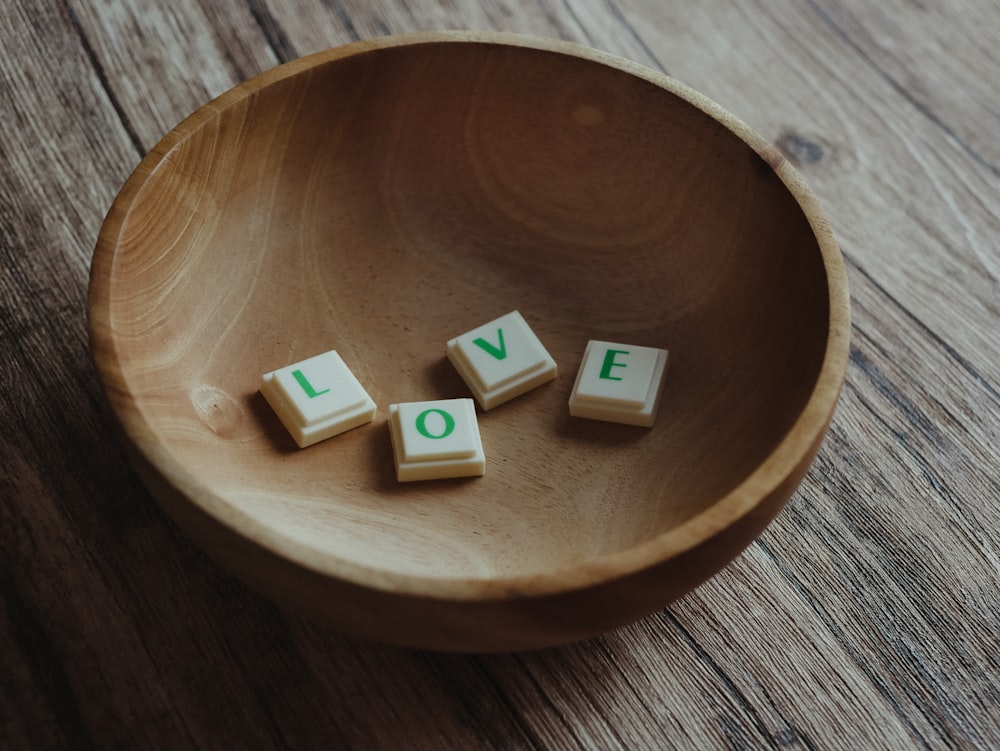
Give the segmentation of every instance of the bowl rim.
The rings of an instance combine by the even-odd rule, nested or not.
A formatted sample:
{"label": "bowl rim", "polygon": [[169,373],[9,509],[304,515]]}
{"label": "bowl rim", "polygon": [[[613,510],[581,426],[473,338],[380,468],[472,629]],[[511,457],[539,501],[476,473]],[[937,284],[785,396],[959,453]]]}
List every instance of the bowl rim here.
{"label": "bowl rim", "polygon": [[[619,56],[568,41],[537,36],[487,31],[439,31],[398,34],[359,41],[307,55],[256,75],[207,102],[176,125],[141,159],[115,198],[100,228],[91,266],[88,295],[88,329],[91,353],[102,387],[121,428],[151,469],[185,500],[237,535],[294,564],[320,575],[386,593],[450,601],[496,601],[554,595],[606,584],[664,564],[695,548],[744,519],[812,459],[829,426],[846,377],[850,343],[850,301],[844,258],[816,197],[794,167],[776,147],[714,101],[668,75]],[[166,160],[171,150],[227,108],[280,81],[346,58],[397,47],[470,43],[523,48],[566,55],[615,69],[652,83],[707,114],[753,150],[769,165],[799,206],[818,243],[827,284],[829,317],[826,344],[819,373],[801,412],[775,448],[742,482],[707,508],[678,525],[626,549],[609,553],[595,559],[541,573],[491,577],[439,577],[382,569],[353,561],[275,530],[216,493],[188,470],[156,436],[140,407],[131,398],[111,327],[111,279],[119,238],[132,206],[148,177]]]}

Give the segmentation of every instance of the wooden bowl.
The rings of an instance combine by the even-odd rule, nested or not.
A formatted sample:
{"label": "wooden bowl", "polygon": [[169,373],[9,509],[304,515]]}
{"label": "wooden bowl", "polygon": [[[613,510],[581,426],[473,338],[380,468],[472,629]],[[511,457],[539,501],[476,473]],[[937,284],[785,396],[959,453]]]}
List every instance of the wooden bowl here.
{"label": "wooden bowl", "polygon": [[[841,255],[815,199],[780,153],[719,107],[667,77],[605,54],[560,42],[495,34],[453,33],[382,38],[316,54],[264,73],[204,106],[170,132],[139,165],[110,209],[96,245],[90,288],[90,329],[95,363],[131,454],[150,490],[183,529],[225,567],[274,599],[348,632],[397,644],[457,651],[529,649],[592,637],[655,611],[716,573],[758,535],[794,491],[823,439],[843,382],[848,354],[849,302]],[[389,403],[470,395],[445,355],[445,341],[511,310],[520,311],[559,364],[559,378],[478,417],[488,464],[483,478],[397,483],[386,421]],[[336,348],[379,406],[374,422],[300,451],[257,391],[261,374]],[[566,403],[588,339],[667,348],[672,359],[657,422],[649,429],[570,417]]]}

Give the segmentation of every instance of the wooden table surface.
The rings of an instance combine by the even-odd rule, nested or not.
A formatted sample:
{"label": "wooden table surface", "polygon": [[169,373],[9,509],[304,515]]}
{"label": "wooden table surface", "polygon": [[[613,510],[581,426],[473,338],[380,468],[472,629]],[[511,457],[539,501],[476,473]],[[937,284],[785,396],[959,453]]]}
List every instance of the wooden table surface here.
{"label": "wooden table surface", "polygon": [[[0,342],[0,583],[0,748],[461,748],[1000,748],[1000,471],[1000,138],[1000,11],[993,0],[944,0],[938,3],[854,0],[680,3],[673,0],[133,0],[15,0],[0,7]],[[201,104],[245,78],[300,55],[371,35],[440,28],[500,29],[575,40],[668,72],[733,111],[784,151],[818,194],[842,245],[850,273],[854,326],[849,376],[830,434],[804,483],[764,535],[718,576],[660,613],[599,640],[540,652],[485,656],[412,652],[351,639],[283,611],[237,582],[184,537],[148,495],[125,460],[89,358],[86,330],[87,273],[101,220],[130,170],[164,133]]]}

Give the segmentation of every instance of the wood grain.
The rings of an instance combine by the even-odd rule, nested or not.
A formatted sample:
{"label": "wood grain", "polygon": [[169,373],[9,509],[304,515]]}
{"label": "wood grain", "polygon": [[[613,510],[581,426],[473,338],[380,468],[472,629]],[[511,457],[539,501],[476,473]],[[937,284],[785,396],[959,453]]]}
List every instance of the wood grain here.
{"label": "wood grain", "polygon": [[[114,4],[48,1],[6,4],[0,14],[0,255],[0,333],[4,350],[0,404],[0,650],[0,743],[9,748],[205,747],[508,748],[992,748],[1000,745],[998,459],[1000,399],[997,144],[996,9],[986,0],[954,0],[936,5],[893,2],[662,3],[643,0],[540,2],[198,2]],[[177,531],[128,469],[89,361],[84,320],[87,271],[99,225],[114,195],[147,148],[209,97],[278,62],[365,35],[445,27],[499,28],[581,41],[670,72],[744,118],[795,161],[821,199],[847,256],[856,318],[847,389],[813,472],[765,535],[722,573],[668,609],[605,638],[572,647],[517,656],[469,657],[408,652],[354,641],[279,610],[223,573]]]}
{"label": "wood grain", "polygon": [[[238,574],[280,600],[355,633],[410,646],[479,651],[547,646],[606,631],[660,608],[721,568],[773,517],[806,470],[829,423],[847,363],[849,316],[842,258],[819,208],[779,152],[692,92],[580,47],[521,37],[469,34],[400,36],[309,56],[230,91],[177,127],[143,160],[109,212],[94,253],[89,313],[95,364],[149,485],[191,535]],[[569,375],[589,338],[672,349],[676,360],[661,422],[643,431],[568,417],[569,377],[479,419],[490,469],[477,481],[398,485],[386,442],[387,404],[464,396],[468,392],[442,355],[448,338],[512,309],[523,310]],[[308,451],[297,451],[258,393],[259,374],[336,348],[384,411],[372,423]]]}

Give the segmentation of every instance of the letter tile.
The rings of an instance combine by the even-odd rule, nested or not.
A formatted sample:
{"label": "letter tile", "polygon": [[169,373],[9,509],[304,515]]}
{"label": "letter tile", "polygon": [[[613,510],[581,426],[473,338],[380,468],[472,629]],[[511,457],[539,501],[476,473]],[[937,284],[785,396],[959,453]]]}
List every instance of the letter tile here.
{"label": "letter tile", "polygon": [[389,406],[389,429],[398,481],[408,481],[484,475],[485,470],[485,457],[480,436],[474,403],[471,399],[465,398],[393,404]]}
{"label": "letter tile", "polygon": [[376,405],[336,351],[330,351],[262,375],[260,390],[301,449],[370,421],[375,417]]}
{"label": "letter tile", "polygon": [[518,311],[514,311],[448,341],[446,348],[447,356],[464,380],[483,409],[489,410],[555,378],[557,374],[556,363]]}
{"label": "letter tile", "polygon": [[572,416],[649,427],[654,423],[667,370],[668,350],[592,340],[587,345],[569,402],[569,411]]}

